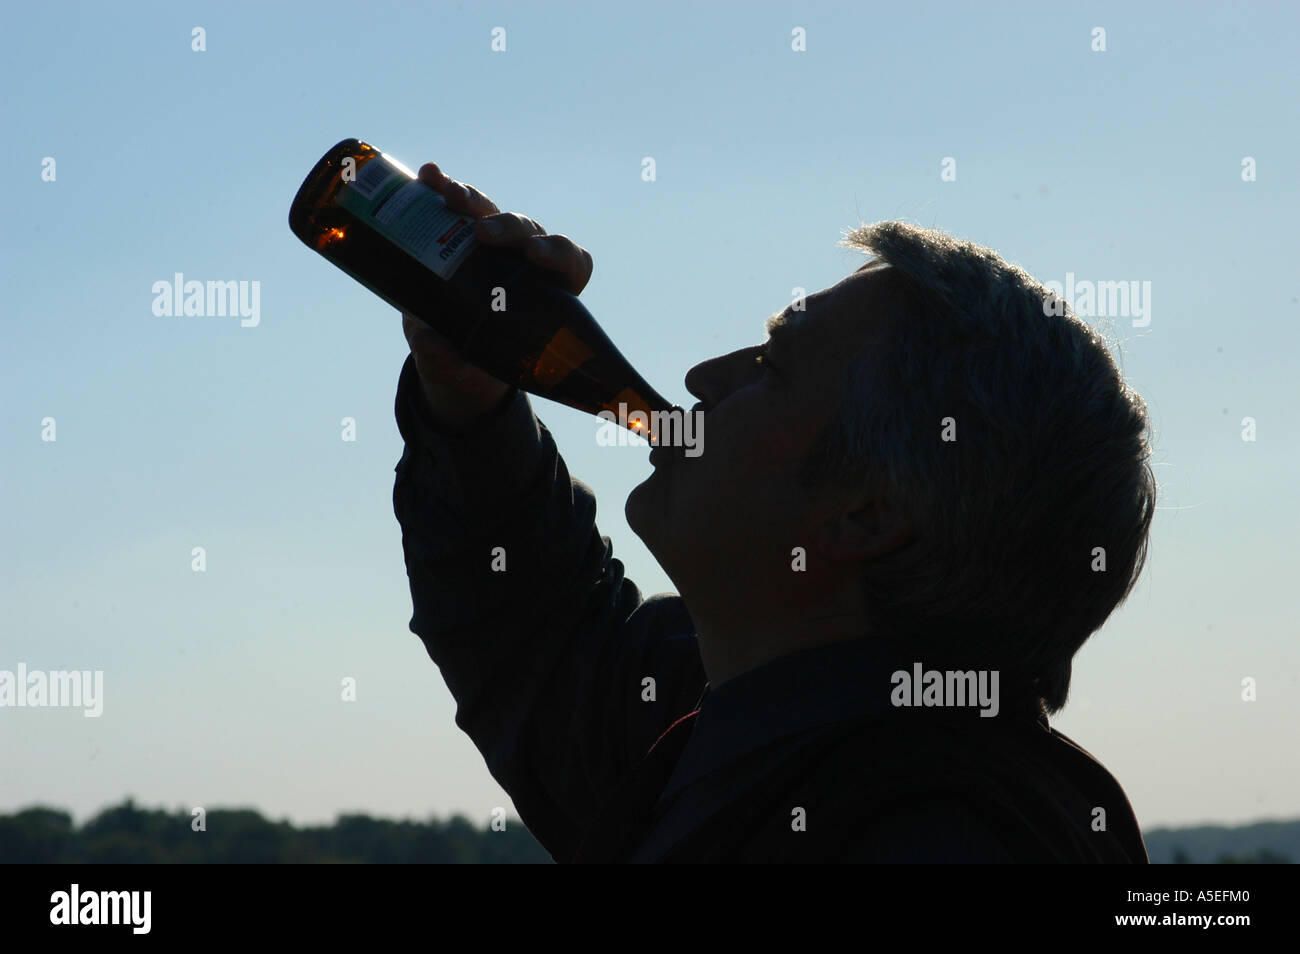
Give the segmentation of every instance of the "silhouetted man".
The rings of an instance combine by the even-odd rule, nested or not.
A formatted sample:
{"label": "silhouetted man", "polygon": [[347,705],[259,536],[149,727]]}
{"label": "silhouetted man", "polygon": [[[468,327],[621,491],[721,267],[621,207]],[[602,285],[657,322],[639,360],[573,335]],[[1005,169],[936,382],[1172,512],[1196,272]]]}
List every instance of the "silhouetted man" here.
{"label": "silhouetted man", "polygon": [[[1145,406],[1124,384],[1103,342],[1030,277],[986,249],[895,222],[855,230],[846,242],[876,256],[848,278],[769,319],[767,342],[698,364],[685,379],[705,422],[703,454],[660,450],[653,474],[628,496],[626,517],[680,591],[643,600],[596,527],[594,494],[571,476],[526,396],[462,362],[436,334],[404,315],[411,354],[399,379],[396,414],[406,445],[393,490],[415,610],[411,622],[458,702],[457,723],[471,737],[531,830],[557,861],[973,861],[1146,862],[1145,850],[1128,799],[1108,771],[1046,722],[1065,704],[1074,653],[1129,593],[1144,563],[1154,501]],[[500,227],[482,241],[517,249],[579,293],[591,275],[591,255],[427,165],[419,175],[457,210]]]}

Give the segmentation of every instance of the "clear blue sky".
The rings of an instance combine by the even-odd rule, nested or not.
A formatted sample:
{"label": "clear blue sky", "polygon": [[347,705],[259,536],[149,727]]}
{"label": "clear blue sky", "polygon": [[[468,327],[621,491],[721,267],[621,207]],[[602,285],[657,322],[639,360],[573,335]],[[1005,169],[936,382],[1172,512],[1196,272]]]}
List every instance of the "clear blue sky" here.
{"label": "clear blue sky", "polygon": [[[401,448],[391,406],[406,347],[395,312],[300,244],[285,224],[289,202],[313,162],[339,138],[362,137],[414,167],[427,159],[593,251],[597,271],[583,298],[624,352],[667,397],[684,401],[683,374],[701,359],[764,339],[762,320],[793,296],[835,283],[861,261],[835,242],[858,222],[901,217],[990,245],[1043,280],[1150,280],[1151,325],[1118,324],[1124,372],[1152,406],[1161,497],[1149,567],[1135,594],[1078,656],[1073,700],[1056,724],[1103,760],[1124,784],[1143,825],[1300,816],[1294,556],[1297,530],[1297,173],[1300,139],[1294,4],[352,3],[48,3],[7,7],[0,51],[6,65],[2,340],[0,374],[0,669],[103,669],[105,701],[99,720],[68,710],[0,709],[0,811],[41,801],[85,814],[127,796],[170,807],[252,805],[275,817],[325,821],[341,810],[417,816],[463,812],[480,825],[506,799],[453,719],[454,703],[408,622],[411,608],[390,491]],[[626,493],[649,472],[644,449],[597,447],[595,418],[537,400],[573,472],[597,491],[600,527],[645,595],[672,587],[621,517]],[[152,285],[178,272],[195,279],[260,281],[261,319],[154,317]],[[342,677],[358,679],[358,702],[339,702]],[[1258,702],[1239,700],[1244,676],[1258,679]],[[207,548],[207,573],[190,571],[192,547]],[[357,419],[356,443],[340,440],[341,418]],[[655,157],[658,181],[641,181],[642,157]],[[57,442],[41,441],[42,418],[57,419]],[[956,158],[957,181],[940,181],[943,157]],[[1106,28],[1107,52],[1090,51],[1095,26]],[[506,52],[490,50],[492,28],[506,28]],[[1258,181],[1242,182],[1244,156],[1256,159]],[[1240,439],[1245,416],[1257,419],[1257,441]],[[206,29],[206,52],[191,51],[194,26]],[[806,29],[807,51],[791,50],[793,28]],[[55,182],[40,178],[45,156],[57,160]]]}

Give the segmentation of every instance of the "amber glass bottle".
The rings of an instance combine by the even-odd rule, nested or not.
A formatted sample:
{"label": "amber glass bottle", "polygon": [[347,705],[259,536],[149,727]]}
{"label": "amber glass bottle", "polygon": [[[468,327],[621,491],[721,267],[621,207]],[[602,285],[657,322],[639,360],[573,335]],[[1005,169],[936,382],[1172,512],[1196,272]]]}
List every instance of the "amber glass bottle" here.
{"label": "amber glass bottle", "polygon": [[645,382],[611,342],[578,298],[558,286],[555,279],[517,254],[481,244],[475,238],[472,219],[449,210],[441,196],[397,162],[363,141],[347,139],[334,146],[314,167],[296,194],[289,213],[290,228],[304,243],[398,309],[420,318],[452,341],[466,359],[501,380],[529,392],[594,414],[608,410],[623,420],[631,419],[630,429],[644,432],[643,422],[672,406]]}

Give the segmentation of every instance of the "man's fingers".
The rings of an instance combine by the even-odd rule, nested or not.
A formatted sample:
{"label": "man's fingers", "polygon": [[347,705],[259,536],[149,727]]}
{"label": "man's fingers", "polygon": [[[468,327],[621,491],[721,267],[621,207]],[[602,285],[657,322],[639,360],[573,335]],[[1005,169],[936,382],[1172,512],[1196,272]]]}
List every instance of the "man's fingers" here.
{"label": "man's fingers", "polygon": [[440,191],[448,179],[441,171],[436,163],[429,162],[424,164],[419,170],[417,177],[428,185]]}
{"label": "man's fingers", "polygon": [[486,196],[473,186],[451,179],[433,162],[423,164],[417,175],[418,179],[442,195],[448,206],[454,211],[477,218],[500,213],[499,208]]}
{"label": "man's fingers", "polygon": [[593,260],[591,254],[564,235],[543,235],[529,238],[523,246],[525,257],[535,265],[557,273],[562,278],[564,286],[571,294],[577,295],[585,288],[593,272]]}
{"label": "man's fingers", "polygon": [[492,201],[473,186],[450,179],[435,163],[429,162],[420,167],[418,179],[441,194],[451,210],[481,220],[476,225],[476,236],[486,245],[519,249],[531,263],[557,274],[566,289],[576,295],[585,288],[593,272],[593,262],[591,254],[563,235],[548,236],[542,226],[534,220],[516,213],[502,213]]}
{"label": "man's fingers", "polygon": [[500,213],[499,207],[473,186],[450,180],[441,193],[450,209],[477,218]]}
{"label": "man's fingers", "polygon": [[486,243],[499,246],[517,246],[535,236],[545,236],[545,229],[534,220],[516,213],[497,213],[483,218],[476,226],[476,235]]}

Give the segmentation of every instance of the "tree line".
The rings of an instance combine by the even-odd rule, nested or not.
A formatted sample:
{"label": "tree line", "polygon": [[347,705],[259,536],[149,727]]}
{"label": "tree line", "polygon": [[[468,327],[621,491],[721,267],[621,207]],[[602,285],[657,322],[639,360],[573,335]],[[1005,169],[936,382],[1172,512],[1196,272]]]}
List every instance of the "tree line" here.
{"label": "tree line", "polygon": [[[145,809],[130,800],[105,809],[78,827],[66,810],[37,806],[0,816],[0,863],[39,864],[80,863],[172,864],[269,863],[369,863],[552,864],[552,858],[519,820],[508,818],[504,830],[476,827],[461,815],[425,821],[372,818],[364,814],[342,814],[330,825],[298,827],[287,821],[271,821],[252,809],[211,809],[204,814],[202,831],[195,831],[190,810]],[[1300,821],[1259,823],[1238,828],[1217,826],[1154,830],[1144,835],[1152,862],[1237,864],[1293,862],[1292,847],[1300,843]]]}
{"label": "tree line", "polygon": [[462,816],[424,821],[377,819],[364,814],[343,814],[331,825],[298,827],[287,821],[273,821],[250,809],[210,809],[203,818],[204,831],[193,831],[191,812],[141,808],[131,799],[104,810],[77,827],[68,812],[48,807],[30,807],[11,814],[0,814],[0,863],[51,864],[63,863],[196,864],[245,863],[462,863],[467,864],[552,863],[549,855],[518,819],[508,819],[502,831],[476,827]]}

